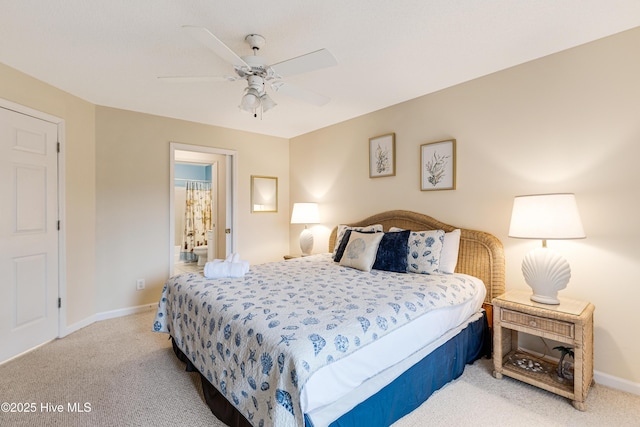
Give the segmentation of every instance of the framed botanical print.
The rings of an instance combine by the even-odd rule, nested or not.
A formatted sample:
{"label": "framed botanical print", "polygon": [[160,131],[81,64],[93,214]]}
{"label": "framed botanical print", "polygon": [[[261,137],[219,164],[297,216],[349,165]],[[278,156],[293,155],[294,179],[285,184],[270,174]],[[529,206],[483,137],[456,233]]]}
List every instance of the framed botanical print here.
{"label": "framed botanical print", "polygon": [[421,191],[442,190],[450,190],[455,189],[456,179],[456,139],[450,139],[448,140],[439,141],[423,144],[420,147]]}
{"label": "framed botanical print", "polygon": [[372,178],[391,176],[395,176],[395,133],[391,133],[375,137],[369,139],[369,177]]}

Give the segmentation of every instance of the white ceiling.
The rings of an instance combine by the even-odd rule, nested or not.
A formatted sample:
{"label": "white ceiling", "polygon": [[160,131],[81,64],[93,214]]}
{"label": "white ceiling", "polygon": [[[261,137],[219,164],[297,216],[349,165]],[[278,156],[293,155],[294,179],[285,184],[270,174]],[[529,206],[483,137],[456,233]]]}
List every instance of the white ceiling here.
{"label": "white ceiling", "polygon": [[[640,25],[640,0],[240,0],[0,0],[0,62],[95,104],[119,108],[289,138],[342,121]],[[330,97],[332,102],[320,108],[280,94],[270,94],[279,105],[259,119],[237,109],[245,85],[242,81],[171,83],[159,81],[158,76],[184,75],[189,76],[233,74],[231,66],[191,38],[181,27],[185,24],[206,27],[240,56],[252,53],[243,38],[250,33],[262,34],[268,42],[260,53],[272,64],[322,48],[330,50],[338,61],[338,66],[290,77],[285,81]]]}

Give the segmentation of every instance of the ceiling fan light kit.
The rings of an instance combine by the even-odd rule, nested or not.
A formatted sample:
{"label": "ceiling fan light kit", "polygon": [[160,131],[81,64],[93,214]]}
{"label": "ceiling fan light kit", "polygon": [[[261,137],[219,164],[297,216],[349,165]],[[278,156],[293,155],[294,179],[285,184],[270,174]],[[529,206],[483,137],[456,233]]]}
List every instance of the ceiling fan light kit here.
{"label": "ceiling fan light kit", "polygon": [[266,93],[261,96],[260,101],[261,101],[262,111],[265,112],[271,109],[277,105],[271,98],[268,94],[267,95]]}
{"label": "ceiling fan light kit", "polygon": [[[205,28],[193,26],[183,26],[184,30],[196,40],[233,66],[237,77],[225,76],[219,79],[211,75],[211,80],[225,80],[229,81],[246,80],[247,86],[244,90],[239,106],[240,110],[252,113],[256,118],[259,112],[263,113],[273,108],[277,105],[266,92],[265,82],[269,82],[272,90],[317,106],[321,106],[329,102],[329,98],[309,90],[292,85],[281,80],[285,77],[337,65],[337,61],[327,49],[321,49],[268,66],[266,60],[256,54],[266,43],[266,39],[258,34],[249,34],[244,38],[255,54],[241,57],[235,53],[212,33]],[[183,81],[192,80],[188,77],[163,77],[164,81]],[[193,81],[203,81],[204,76],[193,77]]]}
{"label": "ceiling fan light kit", "polygon": [[257,111],[261,106],[263,97],[267,96],[264,87],[264,80],[262,77],[255,75],[249,75],[247,78],[248,86],[245,90],[245,92],[241,99],[240,108],[241,110],[249,112],[257,116]]}

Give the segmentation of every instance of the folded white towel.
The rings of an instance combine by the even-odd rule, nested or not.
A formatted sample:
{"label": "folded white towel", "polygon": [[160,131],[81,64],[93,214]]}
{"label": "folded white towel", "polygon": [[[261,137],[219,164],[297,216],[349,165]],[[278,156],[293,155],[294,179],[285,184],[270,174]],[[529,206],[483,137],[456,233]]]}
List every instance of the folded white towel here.
{"label": "folded white towel", "polygon": [[206,263],[204,269],[204,276],[207,278],[227,278],[242,277],[250,270],[249,261],[243,261],[239,259],[239,254],[235,253],[229,255],[226,260],[217,259]]}

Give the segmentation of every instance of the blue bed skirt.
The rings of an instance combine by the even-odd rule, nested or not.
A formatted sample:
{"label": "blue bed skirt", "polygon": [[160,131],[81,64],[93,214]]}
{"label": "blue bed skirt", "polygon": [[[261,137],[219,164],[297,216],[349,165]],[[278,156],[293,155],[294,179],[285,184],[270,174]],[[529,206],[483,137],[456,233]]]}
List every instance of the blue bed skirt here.
{"label": "blue bed skirt", "polygon": [[[435,391],[462,374],[466,364],[472,363],[483,356],[491,357],[491,338],[485,312],[483,317],[471,323],[458,334],[432,352],[370,398],[361,403],[332,423],[331,427],[386,427],[416,409]],[[251,427],[250,423],[224,397],[204,376],[200,374],[205,401],[215,416],[227,425],[237,427]],[[177,346],[172,338],[173,350],[178,358],[186,364],[186,371],[198,371]],[[305,427],[314,427],[311,421],[305,414]]]}
{"label": "blue bed skirt", "polygon": [[[393,423],[417,408],[428,399],[431,394],[462,374],[466,364],[472,363],[483,356],[489,357],[491,353],[491,338],[487,321],[486,312],[482,318],[470,324],[458,334],[432,352],[398,377],[398,378],[365,401],[361,403],[332,423],[331,427],[352,427],[356,426],[379,427],[389,426]],[[305,416],[305,426],[313,427],[312,421]]]}

